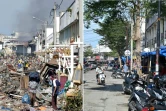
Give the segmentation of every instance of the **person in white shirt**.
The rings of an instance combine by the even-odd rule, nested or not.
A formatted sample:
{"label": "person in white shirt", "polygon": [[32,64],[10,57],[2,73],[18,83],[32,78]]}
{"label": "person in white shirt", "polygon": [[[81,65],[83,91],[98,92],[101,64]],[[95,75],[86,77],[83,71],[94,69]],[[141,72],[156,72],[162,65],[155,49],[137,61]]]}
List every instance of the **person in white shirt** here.
{"label": "person in white shirt", "polygon": [[100,74],[104,73],[103,69],[99,66],[97,66],[96,71],[96,78],[98,83],[99,81],[99,74]]}
{"label": "person in white shirt", "polygon": [[52,106],[54,110],[57,110],[57,97],[59,90],[60,86],[60,82],[58,81],[58,77],[57,76],[59,75],[55,74],[53,76],[53,82],[52,86],[53,84],[52,89]]}

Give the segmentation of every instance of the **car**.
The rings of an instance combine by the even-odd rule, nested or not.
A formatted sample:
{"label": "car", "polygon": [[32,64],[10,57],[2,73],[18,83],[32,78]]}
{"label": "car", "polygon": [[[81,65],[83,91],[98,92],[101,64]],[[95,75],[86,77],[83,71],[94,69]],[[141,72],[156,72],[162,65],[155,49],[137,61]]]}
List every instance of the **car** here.
{"label": "car", "polygon": [[97,64],[96,61],[88,61],[88,62],[90,66],[91,71],[92,70],[97,68]]}
{"label": "car", "polygon": [[107,70],[111,71],[113,69],[114,65],[115,64],[109,63],[111,64],[108,64]]}

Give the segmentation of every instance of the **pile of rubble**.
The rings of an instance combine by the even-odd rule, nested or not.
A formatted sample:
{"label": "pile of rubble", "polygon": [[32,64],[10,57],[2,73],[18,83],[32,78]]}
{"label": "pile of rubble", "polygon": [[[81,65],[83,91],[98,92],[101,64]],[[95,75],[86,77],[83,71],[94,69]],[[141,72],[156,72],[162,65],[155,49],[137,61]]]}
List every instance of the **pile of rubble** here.
{"label": "pile of rubble", "polygon": [[[26,72],[17,72],[17,60],[14,60],[8,59],[4,65],[4,63],[0,61],[1,66],[0,69],[0,111],[2,110],[19,111],[37,111],[53,111],[51,103],[52,101],[52,86],[50,86],[47,80],[48,78],[48,70],[50,70],[52,68],[56,69],[58,68],[57,65],[55,65],[51,63],[47,63],[44,65],[40,65],[36,63],[38,62],[32,61],[30,63],[32,68],[36,67],[34,68],[40,69],[40,79],[42,79],[37,89],[36,95],[36,99],[34,107],[32,107],[28,104],[25,104],[22,99],[26,94],[30,95],[28,91],[29,77],[29,72],[31,72],[31,70],[29,70]],[[71,95],[71,91],[65,92],[69,89],[70,83],[68,80],[65,84],[65,81],[68,79],[63,79],[64,82],[62,86],[64,86],[64,88],[62,87],[60,92],[57,98],[57,107],[61,109],[62,109],[68,104],[66,100],[66,96],[70,96]],[[6,64],[6,63],[10,63],[11,64]],[[72,97],[74,97],[73,95],[72,93]]]}
{"label": "pile of rubble", "polygon": [[23,105],[21,99],[25,92],[24,90],[20,90],[20,77],[17,76],[19,75],[15,76],[14,75],[7,73],[1,73],[0,76],[0,86],[1,84],[0,91],[0,110],[12,110],[16,111],[20,110],[19,111],[25,107],[24,103]]}
{"label": "pile of rubble", "polygon": [[[38,110],[43,111],[47,109],[48,110],[52,111],[51,105],[52,95],[52,87],[47,86],[49,85],[41,84],[39,85],[37,90],[36,97],[35,107],[31,107],[30,105],[22,103],[22,98],[27,92],[28,94],[28,88],[29,76],[24,74],[19,73],[10,71],[11,72],[5,73],[1,73],[0,76],[0,110],[6,110],[19,111],[24,109],[28,110],[33,109],[34,111],[38,109]],[[58,98],[58,105],[59,109],[61,106],[62,100],[59,95]]]}

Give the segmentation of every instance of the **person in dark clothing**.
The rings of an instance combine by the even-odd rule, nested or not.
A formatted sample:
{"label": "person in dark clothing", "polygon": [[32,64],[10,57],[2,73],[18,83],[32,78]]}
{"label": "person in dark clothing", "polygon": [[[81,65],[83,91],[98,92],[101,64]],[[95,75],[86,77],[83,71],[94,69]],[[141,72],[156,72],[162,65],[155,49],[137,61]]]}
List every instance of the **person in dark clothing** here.
{"label": "person in dark clothing", "polygon": [[39,73],[36,71],[32,72],[29,74],[29,90],[31,101],[31,106],[33,107],[35,102],[36,96],[36,92],[38,85],[40,81]]}
{"label": "person in dark clothing", "polygon": [[53,77],[53,81],[52,90],[52,105],[53,109],[57,110],[57,96],[59,92],[60,84],[60,82],[58,80],[57,74],[55,74],[51,77]]}

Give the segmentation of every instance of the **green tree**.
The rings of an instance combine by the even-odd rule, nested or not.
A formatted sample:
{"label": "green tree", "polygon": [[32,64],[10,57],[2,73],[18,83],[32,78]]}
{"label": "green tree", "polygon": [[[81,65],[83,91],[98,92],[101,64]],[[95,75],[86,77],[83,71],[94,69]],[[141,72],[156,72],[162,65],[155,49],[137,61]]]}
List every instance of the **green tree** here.
{"label": "green tree", "polygon": [[[135,54],[136,54],[140,53],[141,49],[141,39],[140,30],[141,22],[141,18],[148,18],[157,13],[158,7],[158,0],[109,0],[105,1],[103,0],[99,0],[97,1],[85,1],[85,15],[84,13],[85,21],[85,27],[88,28],[91,22],[92,21],[96,23],[100,24],[107,19],[107,21],[111,21],[121,20],[126,22],[127,21],[133,21],[134,25],[133,26],[133,35],[132,39],[134,40],[135,46]],[[166,14],[166,1],[162,0],[161,1],[161,16],[165,16]],[[116,41],[108,43],[109,45],[111,44],[117,44],[122,45],[119,43],[121,43],[120,41],[125,41],[122,38],[118,40],[114,39],[111,39]],[[140,64],[141,59],[139,55],[138,56],[139,63],[137,64]],[[111,49],[114,49],[114,47],[119,47],[110,45]],[[105,37],[109,35],[104,35],[104,33],[101,34]],[[104,39],[103,42],[109,42]],[[117,37],[121,37],[119,33]],[[118,51],[119,55],[120,53],[122,52]]]}
{"label": "green tree", "polygon": [[116,20],[114,20],[112,21],[108,19],[106,19],[103,23],[99,23],[100,28],[99,29],[95,29],[95,32],[104,37],[100,40],[100,44],[104,44],[108,46],[111,49],[115,50],[118,54],[120,56],[122,56],[123,55],[125,50],[126,50],[126,43],[125,41],[126,31],[125,29],[126,25],[123,21],[119,20],[114,21]]}
{"label": "green tree", "polygon": [[113,20],[111,21],[110,19],[106,19],[102,22],[104,23],[99,23],[100,28],[95,30],[95,32],[104,37],[100,40],[100,44],[102,44],[106,45],[111,49],[117,52],[119,58],[124,55],[124,52],[127,48],[125,37],[126,35],[126,27],[128,24],[128,23],[121,20]]}
{"label": "green tree", "polygon": [[84,53],[84,57],[93,56],[93,52],[91,48],[87,48]]}

